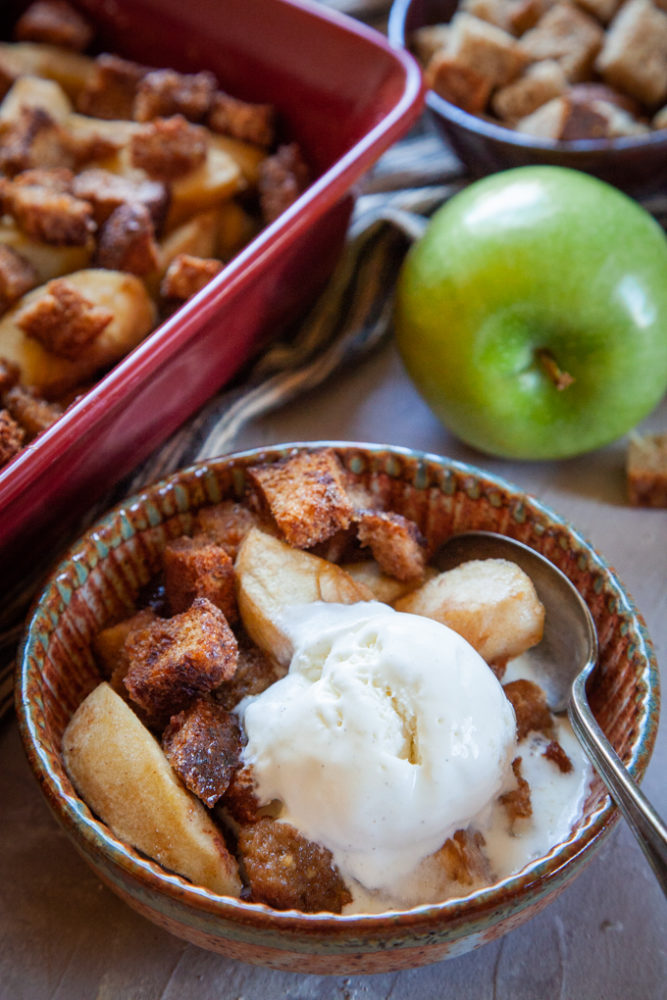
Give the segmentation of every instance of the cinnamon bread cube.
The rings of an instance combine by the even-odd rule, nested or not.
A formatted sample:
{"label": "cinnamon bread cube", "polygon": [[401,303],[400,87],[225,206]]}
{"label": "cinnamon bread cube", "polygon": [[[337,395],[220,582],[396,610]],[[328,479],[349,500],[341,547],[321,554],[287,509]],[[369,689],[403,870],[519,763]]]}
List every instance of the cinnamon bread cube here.
{"label": "cinnamon bread cube", "polygon": [[110,54],[104,53],[96,57],[94,71],[84,88],[77,96],[76,101],[77,110],[83,114],[110,120],[132,118],[134,102],[139,83],[145,74],[150,71],[148,67]]}
{"label": "cinnamon bread cube", "polygon": [[586,12],[594,17],[604,25],[608,24],[612,19],[621,4],[622,0],[575,0],[576,4]]}
{"label": "cinnamon bread cube", "polygon": [[167,619],[156,619],[144,628],[132,632],[126,640],[125,646],[129,660],[129,667],[123,681],[130,697],[142,710],[155,728],[162,729],[173,715],[187,707],[196,697],[209,692],[235,673],[238,653],[237,642],[222,612],[206,598],[197,597],[187,611]]}
{"label": "cinnamon bread cube", "polygon": [[234,568],[233,561],[227,552],[205,535],[197,535],[192,538],[184,536],[167,543],[163,555],[165,593],[172,614],[186,611],[197,596],[206,598],[223,612],[228,622],[233,623],[238,619],[238,608],[236,602]]}
{"label": "cinnamon bread cube", "polygon": [[18,20],[14,30],[14,37],[17,41],[42,43],[81,52],[90,44],[94,33],[91,25],[77,10],[64,0],[35,0]]}
{"label": "cinnamon bread cube", "polygon": [[490,23],[514,35],[519,36],[535,25],[548,6],[548,0],[462,0],[459,9]]}
{"label": "cinnamon bread cube", "polygon": [[568,2],[558,2],[543,15],[534,28],[525,33],[518,42],[519,47],[529,61],[534,62],[545,59],[554,59],[559,62],[568,80],[572,82],[577,82],[588,78],[597,55],[603,45],[604,31],[600,24],[593,18]]}
{"label": "cinnamon bread cube", "polygon": [[635,506],[662,508],[667,507],[667,433],[660,434],[632,435],[629,440],[627,455],[627,486],[629,503]]}
{"label": "cinnamon bread cube", "polygon": [[334,863],[330,850],[308,840],[289,824],[268,818],[264,818],[241,829],[238,840],[239,852],[250,887],[252,901],[265,903],[277,909],[296,909],[306,912],[326,911],[339,914],[352,897]]}
{"label": "cinnamon bread cube", "polygon": [[464,64],[445,49],[435,53],[426,68],[425,79],[427,86],[446,101],[472,114],[481,113],[487,105],[492,89],[491,81],[476,69]]}
{"label": "cinnamon bread cube", "polygon": [[238,718],[209,697],[201,697],[181,712],[172,717],[162,736],[162,748],[170,764],[188,789],[200,799],[207,807],[212,808],[225,792],[235,771],[239,766],[242,743]]}
{"label": "cinnamon bread cube", "polygon": [[18,423],[11,415],[7,409],[2,408],[0,411],[0,467],[9,462],[21,449],[24,443],[25,433]]}
{"label": "cinnamon bread cube", "polygon": [[250,529],[259,525],[259,517],[245,505],[231,500],[227,500],[212,506],[202,508],[198,513],[198,524],[200,532],[209,536],[215,543],[223,548],[234,561],[243,539]]}
{"label": "cinnamon bread cube", "polygon": [[448,46],[448,54],[462,65],[474,70],[489,81],[492,88],[506,85],[517,77],[530,60],[519,46],[517,41],[512,35],[498,27],[462,11],[455,15],[451,23],[451,34]]}
{"label": "cinnamon bread cube", "polygon": [[667,13],[660,10],[649,0],[629,0],[621,8],[607,31],[604,44],[596,62],[596,69],[609,84],[631,95],[650,107],[659,106],[667,97]]}
{"label": "cinnamon bread cube", "polygon": [[297,548],[305,549],[325,540],[339,530],[348,528],[352,520],[354,510],[345,488],[344,472],[332,449],[321,449],[313,452],[303,452],[277,463],[251,467],[248,471],[248,479],[263,506],[269,512],[288,543]]}
{"label": "cinnamon bread cube", "polygon": [[549,101],[563,94],[567,87],[567,80],[560,64],[555,60],[543,60],[528,67],[521,77],[496,92],[492,100],[492,109],[500,118],[509,122],[515,122],[531,114]]}
{"label": "cinnamon bread cube", "polygon": [[424,575],[426,563],[426,543],[414,522],[396,513],[371,510],[364,510],[358,516],[358,538],[361,545],[370,547],[376,561],[384,572],[400,581],[420,580]]}
{"label": "cinnamon bread cube", "polygon": [[516,716],[517,732],[517,740],[522,740],[530,731],[539,731],[550,737],[553,731],[553,718],[549,710],[544,692],[538,684],[526,679],[519,679],[503,685],[504,693],[512,705]]}

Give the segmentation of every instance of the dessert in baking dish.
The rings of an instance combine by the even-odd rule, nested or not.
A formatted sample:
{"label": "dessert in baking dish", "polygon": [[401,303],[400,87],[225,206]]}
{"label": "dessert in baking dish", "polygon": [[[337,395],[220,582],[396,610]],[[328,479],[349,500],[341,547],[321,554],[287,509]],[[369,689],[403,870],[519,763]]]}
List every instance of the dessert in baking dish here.
{"label": "dessert in baking dish", "polygon": [[62,0],[37,0],[16,23],[14,40],[0,45],[0,467],[63,413],[63,409],[100,375],[137,345],[155,326],[201,290],[254,235],[296,199],[308,183],[309,170],[298,144],[284,141],[275,107],[245,102],[221,90],[212,72],[187,73],[141,65],[108,53],[90,56],[83,51],[94,43],[94,26]]}

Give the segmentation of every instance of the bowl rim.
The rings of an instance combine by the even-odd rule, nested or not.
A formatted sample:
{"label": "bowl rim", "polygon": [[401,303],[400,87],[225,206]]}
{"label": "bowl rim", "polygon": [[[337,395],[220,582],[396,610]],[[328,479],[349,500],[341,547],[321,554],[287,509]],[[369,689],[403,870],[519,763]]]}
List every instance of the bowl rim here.
{"label": "bowl rim", "polygon": [[[667,128],[654,130],[643,135],[609,138],[565,140],[550,140],[519,132],[489,118],[475,115],[446,100],[431,89],[426,88],[425,104],[430,111],[456,126],[468,132],[527,151],[532,150],[573,155],[581,154],[582,159],[593,154],[621,153],[627,150],[644,150],[665,145],[667,154]],[[410,52],[406,36],[406,20],[415,0],[393,0],[388,18],[388,38],[397,50]]]}
{"label": "bowl rim", "polygon": [[[185,904],[202,915],[213,915],[228,924],[275,932],[313,933],[348,928],[373,934],[406,932],[427,934],[429,943],[468,933],[460,927],[487,918],[491,925],[544,899],[564,886],[592,858],[593,852],[620,816],[608,793],[566,840],[514,874],[462,897],[379,913],[334,914],[276,910],[267,905],[219,895],[166,870],[114,836],[73,790],[69,791],[51,764],[49,747],[42,737],[40,704],[31,703],[27,690],[38,671],[36,648],[45,646],[45,631],[55,623],[45,607],[54,588],[61,593],[86,579],[80,575],[82,549],[90,535],[101,535],[134,504],[157,493],[175,493],[182,477],[205,476],[208,470],[229,465],[245,467],[253,462],[276,460],[296,451],[330,447],[345,455],[380,461],[382,456],[410,459],[423,471],[427,466],[468,478],[473,489],[482,482],[492,489],[516,496],[539,519],[564,532],[586,553],[590,569],[602,573],[614,590],[624,613],[632,617],[638,636],[646,695],[643,719],[637,730],[631,758],[625,765],[637,781],[647,768],[655,742],[659,718],[660,687],[657,660],[643,618],[612,567],[569,521],[538,499],[499,475],[489,473],[475,465],[413,448],[353,441],[321,440],[301,441],[245,449],[189,465],[117,503],[81,535],[52,570],[29,612],[16,663],[15,702],[20,734],[28,761],[53,813],[80,850],[82,840],[87,852],[117,867],[125,879],[142,881],[143,889]],[[191,508],[184,502],[179,513]]]}

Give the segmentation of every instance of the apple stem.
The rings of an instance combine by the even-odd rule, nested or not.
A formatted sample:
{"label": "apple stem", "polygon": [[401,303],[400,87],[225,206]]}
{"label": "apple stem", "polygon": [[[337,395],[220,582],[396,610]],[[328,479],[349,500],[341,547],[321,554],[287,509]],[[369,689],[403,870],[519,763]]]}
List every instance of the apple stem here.
{"label": "apple stem", "polygon": [[571,374],[561,369],[558,363],[549,349],[545,348],[541,348],[536,351],[536,356],[538,361],[558,391],[562,391],[571,385],[575,380]]}

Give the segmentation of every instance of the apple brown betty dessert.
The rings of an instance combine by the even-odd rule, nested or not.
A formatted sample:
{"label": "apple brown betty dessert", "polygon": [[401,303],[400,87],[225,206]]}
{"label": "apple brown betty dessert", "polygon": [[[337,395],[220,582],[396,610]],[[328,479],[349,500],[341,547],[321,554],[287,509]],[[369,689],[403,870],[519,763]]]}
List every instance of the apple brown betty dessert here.
{"label": "apple brown betty dessert", "polygon": [[137,345],[162,320],[205,286],[244,245],[298,197],[308,184],[309,172],[298,144],[283,141],[281,123],[273,105],[249,103],[224,92],[211,72],[185,73],[142,65],[107,53],[87,55],[94,42],[94,26],[64,0],[36,0],[15,25],[13,42],[0,42],[0,468],[45,429],[103,372]]}
{"label": "apple brown betty dessert", "polygon": [[102,680],[77,708],[63,736],[64,765],[77,792],[115,835],[165,867],[217,893],[297,911],[374,912],[460,896],[516,870],[566,837],[579,814],[589,775],[566,723],[551,714],[540,686],[516,665],[542,635],[544,610],[528,577],[513,563],[491,558],[439,572],[415,522],[379,506],[375,497],[350,479],[333,449],[321,448],[248,468],[244,502],[228,500],[199,510],[192,532],[165,544],[161,570],[128,617],[101,629],[92,646]]}

